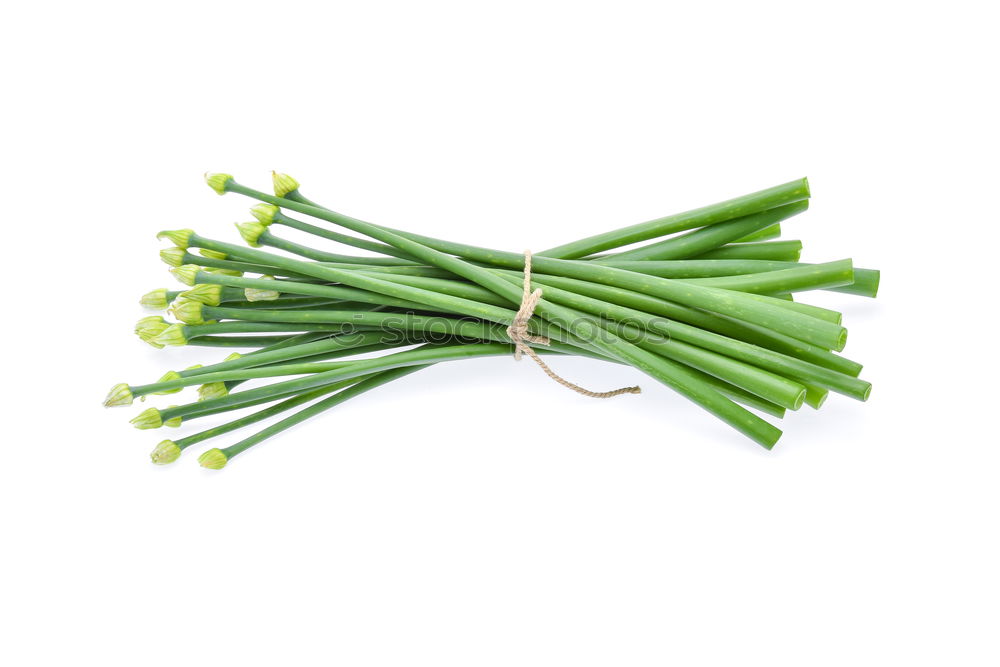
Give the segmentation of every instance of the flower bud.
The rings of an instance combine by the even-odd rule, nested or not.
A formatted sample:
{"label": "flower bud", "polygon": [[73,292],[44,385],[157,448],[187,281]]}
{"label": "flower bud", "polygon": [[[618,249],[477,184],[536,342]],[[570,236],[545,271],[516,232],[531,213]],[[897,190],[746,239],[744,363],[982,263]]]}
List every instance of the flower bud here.
{"label": "flower bud", "polygon": [[168,230],[162,231],[157,234],[157,239],[166,239],[170,241],[179,248],[186,250],[189,246],[190,237],[194,235],[194,231],[190,229],[182,229],[178,230]]}
{"label": "flower bud", "polygon": [[262,224],[267,226],[273,223],[276,215],[280,212],[280,208],[274,205],[265,203],[261,203],[251,207],[250,210],[255,219]]}
{"label": "flower bud", "polygon": [[[158,383],[169,382],[181,379],[182,377],[177,371],[168,371],[156,382]],[[182,388],[177,388],[153,392],[156,395],[165,395],[180,392]]]}
{"label": "flower bud", "polygon": [[228,182],[234,178],[231,175],[222,173],[205,173],[205,181],[217,194],[222,195],[226,193],[226,189]]}
{"label": "flower bud", "polygon": [[[244,293],[245,299],[250,302],[265,301],[270,301],[278,299],[282,293],[274,290],[268,290],[256,288],[245,288]],[[263,280],[274,280],[273,276],[264,275],[259,278]]]}
{"label": "flower bud", "polygon": [[151,459],[154,464],[161,465],[172,463],[178,459],[182,450],[174,441],[168,440],[164,440],[155,447],[151,454]]}
{"label": "flower bud", "polygon": [[198,390],[199,397],[199,401],[203,401],[210,400],[227,396],[229,392],[224,382],[212,382],[200,386]]}
{"label": "flower bud", "polygon": [[282,174],[272,171],[272,180],[274,193],[278,197],[284,197],[288,194],[298,189],[300,185],[294,178],[286,174]]}
{"label": "flower bud", "polygon": [[169,304],[168,299],[168,290],[164,288],[153,290],[143,295],[140,299],[140,305],[147,309],[158,311],[165,310]]}
{"label": "flower bud", "polygon": [[199,302],[206,305],[213,306],[218,306],[221,302],[222,286],[214,284],[196,284],[192,289],[182,292],[180,296],[185,299]]}
{"label": "flower bud", "polygon": [[157,348],[162,348],[163,346],[155,341],[155,338],[171,325],[161,316],[149,316],[141,319],[137,322],[134,331],[143,341]]}
{"label": "flower bud", "polygon": [[196,282],[197,274],[204,269],[193,264],[187,264],[171,269],[170,272],[179,281],[185,285],[194,286]]}
{"label": "flower bud", "polygon": [[204,324],[203,311],[204,304],[199,302],[185,299],[180,299],[175,301],[170,310],[171,314],[183,323],[193,325]]}
{"label": "flower bud", "polygon": [[228,459],[224,453],[218,448],[213,448],[203,453],[198,459],[199,464],[206,468],[216,470],[222,469],[226,464]]}
{"label": "flower bud", "polygon": [[252,247],[260,247],[259,238],[266,230],[266,226],[258,222],[235,223],[241,236],[246,243]]}
{"label": "flower bud", "polygon": [[185,334],[185,327],[181,324],[173,324],[164,329],[160,334],[155,337],[154,341],[160,348],[166,345],[175,346],[182,346],[187,344],[187,340]]}
{"label": "flower bud", "polygon": [[182,248],[174,247],[160,250],[159,255],[162,261],[168,265],[174,267],[178,267],[182,265],[186,251]]}
{"label": "flower bud", "polygon": [[104,407],[110,407],[131,405],[134,399],[132,393],[128,384],[121,383],[115,385],[109,392],[103,403]]}

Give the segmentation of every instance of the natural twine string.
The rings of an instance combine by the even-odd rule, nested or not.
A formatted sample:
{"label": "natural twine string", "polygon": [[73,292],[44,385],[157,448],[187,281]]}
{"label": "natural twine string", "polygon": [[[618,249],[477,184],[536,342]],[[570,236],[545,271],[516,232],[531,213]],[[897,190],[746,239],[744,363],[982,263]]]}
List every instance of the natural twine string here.
{"label": "natural twine string", "polygon": [[507,329],[507,333],[515,345],[514,359],[519,361],[525,354],[535,361],[548,377],[565,387],[585,396],[604,399],[624,394],[639,394],[641,390],[639,386],[625,387],[605,392],[594,392],[579,386],[563,378],[554,372],[528,344],[549,345],[549,338],[529,334],[528,323],[542,295],[541,288],[531,291],[530,287],[531,277],[531,252],[527,250],[524,253],[525,260],[522,302],[513,322]]}

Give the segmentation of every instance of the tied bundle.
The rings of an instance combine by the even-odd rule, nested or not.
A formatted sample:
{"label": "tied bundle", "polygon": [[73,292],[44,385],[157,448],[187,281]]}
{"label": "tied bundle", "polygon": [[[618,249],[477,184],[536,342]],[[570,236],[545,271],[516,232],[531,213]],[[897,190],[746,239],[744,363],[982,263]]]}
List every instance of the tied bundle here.
{"label": "tied bundle", "polygon": [[[243,349],[214,364],[170,371],[153,384],[116,384],[105,401],[106,406],[130,405],[136,397],[172,394],[198,384],[199,401],[163,408],[148,407],[131,421],[139,429],[180,426],[201,417],[267,404],[265,408],[222,425],[158,444],[151,455],[155,464],[171,463],[188,447],[295,410],[256,433],[223,448],[207,449],[198,462],[215,470],[248,448],[354,397],[438,363],[490,356],[528,355],[552,378],[584,395],[602,398],[638,392],[638,387],[591,392],[559,376],[541,356],[577,355],[628,365],[671,388],[769,450],[782,432],[761,415],[783,418],[785,411],[820,407],[832,391],[864,402],[872,386],[858,377],[863,366],[841,355],[848,337],[839,312],[794,300],[793,293],[825,289],[873,298],[878,291],[879,271],[854,267],[850,259],[819,263],[800,263],[801,241],[780,240],[782,222],[808,209],[810,188],[804,178],[709,206],[601,233],[538,253],[507,252],[434,238],[354,219],[307,199],[290,175],[273,174],[274,196],[245,186],[227,174],[207,174],[206,181],[218,194],[237,193],[258,201],[250,210],[256,220],[236,225],[247,246],[206,238],[187,228],[158,234],[175,246],[160,253],[187,290],[154,289],[140,299],[144,307],[171,312],[176,324],[154,315],[138,321],[135,333],[152,346],[200,345]],[[326,247],[332,242],[368,251],[369,255],[341,254],[295,242],[280,235],[284,227],[306,233]],[[247,389],[243,383],[267,378],[277,381]]]}

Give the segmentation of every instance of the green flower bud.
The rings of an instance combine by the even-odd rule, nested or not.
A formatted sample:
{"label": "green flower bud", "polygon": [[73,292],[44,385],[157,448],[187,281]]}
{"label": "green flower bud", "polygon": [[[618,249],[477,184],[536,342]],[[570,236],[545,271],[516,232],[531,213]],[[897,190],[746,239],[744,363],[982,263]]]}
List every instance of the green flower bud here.
{"label": "green flower bud", "polygon": [[103,403],[104,407],[110,407],[131,405],[134,399],[132,393],[128,384],[121,383],[115,385],[109,392]]}
{"label": "green flower bud", "polygon": [[227,183],[233,179],[232,175],[220,173],[210,173],[206,172],[205,177],[205,181],[217,194],[222,195],[226,193]]}
{"label": "green flower bud", "polygon": [[252,247],[260,247],[259,238],[266,230],[266,226],[258,222],[235,223],[241,236],[246,243]]}
{"label": "green flower bud", "polygon": [[182,421],[182,417],[176,417],[163,422],[161,413],[159,409],[151,407],[146,409],[130,421],[138,429],[145,430],[158,428],[165,426],[175,428],[180,426]]}
{"label": "green flower bud", "polygon": [[168,265],[174,267],[178,267],[182,265],[186,251],[183,249],[178,247],[174,247],[160,250],[159,255],[162,261]]}
{"label": "green flower bud", "polygon": [[182,450],[176,443],[170,440],[164,440],[155,447],[151,454],[151,459],[154,464],[161,465],[172,463],[178,459]]}
{"label": "green flower bud", "polygon": [[137,428],[143,430],[159,428],[163,425],[162,418],[160,412],[157,408],[150,407],[140,413],[129,422]]}
{"label": "green flower bud", "polygon": [[[167,371],[158,381],[158,383],[167,382],[181,379],[182,376],[177,371]],[[166,395],[180,392],[181,388],[172,389],[154,392],[155,395]]]}
{"label": "green flower bud", "polygon": [[175,346],[182,346],[187,344],[187,340],[185,336],[185,327],[181,324],[173,324],[164,329],[160,334],[155,337],[155,343],[162,347],[166,345]]}
{"label": "green flower bud", "polygon": [[301,185],[293,178],[286,174],[282,174],[272,171],[272,180],[274,192],[277,197],[284,197],[288,194],[298,189]]}
{"label": "green flower bud", "polygon": [[147,309],[159,311],[165,310],[168,305],[168,291],[164,288],[150,291],[142,296],[140,300],[140,305]]}
{"label": "green flower bud", "polygon": [[170,271],[172,275],[185,285],[193,286],[195,285],[198,272],[204,269],[193,264],[187,264],[171,269]]}
{"label": "green flower bud", "polygon": [[224,382],[212,382],[200,386],[198,390],[199,397],[199,401],[204,401],[227,396],[229,392]]}
{"label": "green flower bud", "polygon": [[257,221],[266,226],[272,224],[276,215],[281,209],[273,204],[261,203],[251,207],[250,211]]}
{"label": "green flower bud", "polygon": [[199,456],[198,461],[201,466],[209,469],[218,470],[223,468],[226,464],[228,459],[224,453],[219,448],[214,448],[204,452]]}
{"label": "green flower bud", "polygon": [[197,284],[191,289],[182,293],[180,297],[193,301],[196,301],[209,306],[218,306],[221,302],[222,285],[213,284]]}
{"label": "green flower bud", "polygon": [[[244,291],[245,300],[252,302],[261,301],[270,301],[278,299],[282,293],[274,290],[266,290],[254,288],[246,288]],[[273,276],[264,275],[259,278],[263,280],[274,280]]]}
{"label": "green flower bud", "polygon": [[199,249],[199,254],[207,258],[213,259],[224,260],[228,258],[227,254],[222,252],[206,249]]}
{"label": "green flower bud", "polygon": [[162,231],[157,234],[157,239],[166,239],[170,241],[179,248],[185,250],[189,247],[189,242],[190,238],[194,233],[194,231],[190,229],[181,229],[179,230],[168,230]]}
{"label": "green flower bud", "polygon": [[214,273],[220,275],[232,276],[237,277],[241,277],[245,274],[241,271],[231,269],[215,268],[202,268],[201,271],[208,273]]}
{"label": "green flower bud", "polygon": [[170,311],[177,319],[186,324],[196,325],[207,323],[202,315],[204,304],[199,302],[185,299],[178,299],[172,306]]}
{"label": "green flower bud", "polygon": [[141,319],[137,322],[134,331],[143,341],[157,348],[164,347],[156,341],[156,337],[166,330],[171,325],[161,316],[149,316]]}

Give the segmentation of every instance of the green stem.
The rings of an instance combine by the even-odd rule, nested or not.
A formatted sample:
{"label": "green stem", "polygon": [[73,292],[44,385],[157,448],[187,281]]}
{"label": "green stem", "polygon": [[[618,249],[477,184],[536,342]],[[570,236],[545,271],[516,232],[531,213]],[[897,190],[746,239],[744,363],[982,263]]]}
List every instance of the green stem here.
{"label": "green stem", "polygon": [[258,238],[257,242],[262,245],[276,248],[320,262],[333,262],[345,264],[360,264],[372,266],[410,266],[412,262],[395,258],[373,257],[361,257],[331,253],[314,249],[276,236],[265,229]]}
{"label": "green stem", "polygon": [[691,279],[694,283],[723,289],[764,294],[775,292],[786,293],[817,289],[827,289],[852,284],[855,279],[853,264],[850,258],[826,263],[805,265],[764,272],[722,277],[714,277]]}
{"label": "green stem", "polygon": [[235,420],[179,439],[173,442],[182,450],[204,441],[236,430],[271,417],[304,404],[312,400],[356,383],[361,380],[354,378],[339,383],[331,384],[309,392],[305,392],[275,405]]}
{"label": "green stem", "polygon": [[361,381],[290,416],[264,429],[257,433],[221,450],[228,460],[245,451],[254,445],[336,406],[348,400],[387,383],[428,367],[424,365],[392,369],[375,375]]}
{"label": "green stem", "polygon": [[[593,262],[577,262],[537,256],[533,261],[533,269],[537,272],[578,278],[640,291],[683,304],[712,311],[766,327],[801,340],[840,351],[846,343],[847,331],[841,326],[751,298],[751,295],[673,281],[599,265]],[[523,255],[450,242],[384,228],[328,210],[276,197],[245,187],[229,180],[226,189],[340,225],[397,247],[420,259],[482,285],[515,303],[521,302],[519,293],[497,291],[510,286],[496,283],[503,280],[483,269],[463,261],[461,257],[508,268],[523,269]],[[544,318],[544,299],[538,312]]]}
{"label": "green stem", "polygon": [[810,196],[807,179],[803,178],[791,182],[708,206],[599,234],[549,249],[539,255],[557,258],[572,259],[674,233],[714,224],[806,199]]}
{"label": "green stem", "polygon": [[808,198],[799,201],[766,210],[739,218],[701,228],[682,235],[618,254],[614,259],[625,260],[653,260],[680,259],[697,256],[760,230],[805,211],[808,207]]}
{"label": "green stem", "polygon": [[280,211],[274,213],[273,223],[286,226],[323,238],[347,245],[402,259],[413,260],[413,258],[391,246],[343,234],[291,218]]}
{"label": "green stem", "polygon": [[[650,376],[666,384],[712,413],[766,448],[772,447],[780,436],[780,430],[727,398],[681,365],[629,343],[588,319],[581,318],[577,311],[553,304],[542,299],[537,302],[535,312],[611,357],[625,361]],[[323,209],[278,198],[245,188],[231,180],[226,183],[227,190],[238,191],[282,207],[286,207],[348,228],[394,246],[426,262],[472,281],[506,298],[513,304],[521,303],[521,294],[518,288],[492,272],[430,247],[386,229]],[[701,290],[711,298],[712,288],[689,286],[685,290],[697,292]],[[591,267],[632,276],[640,275],[607,267]],[[800,327],[803,331],[820,328],[804,322]],[[484,261],[491,261],[494,251],[487,251]],[[560,262],[566,264],[586,266],[587,262]],[[642,280],[659,280],[670,283],[663,279],[641,276]],[[822,324],[829,324],[809,318],[801,318]],[[767,311],[763,308],[752,309],[758,312]]]}

